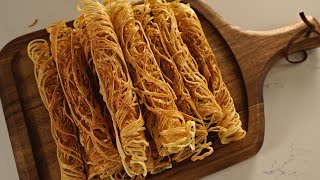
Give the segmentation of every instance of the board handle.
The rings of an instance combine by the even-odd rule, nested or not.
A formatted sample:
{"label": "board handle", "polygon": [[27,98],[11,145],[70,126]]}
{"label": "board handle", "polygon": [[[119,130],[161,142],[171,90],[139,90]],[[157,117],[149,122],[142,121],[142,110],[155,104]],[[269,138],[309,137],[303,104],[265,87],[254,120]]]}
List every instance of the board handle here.
{"label": "board handle", "polygon": [[230,47],[236,58],[242,71],[247,73],[248,63],[251,64],[250,68],[257,68],[257,71],[249,75],[265,75],[276,61],[282,57],[286,57],[290,54],[296,52],[318,47],[320,46],[320,25],[314,17],[309,16],[305,17],[310,26],[309,26],[302,20],[294,24],[278,29],[267,31],[258,31],[244,30],[235,26],[224,26],[218,30],[222,35]]}
{"label": "board handle", "polygon": [[[277,54],[283,57],[287,54],[285,51],[288,44],[295,36],[308,27],[306,23],[302,20],[294,24],[289,25],[285,27],[268,31],[259,31],[245,30],[228,22],[202,0],[183,0],[183,2],[191,4],[192,8],[204,15],[207,20],[216,28],[230,47],[234,54],[239,64],[255,61],[251,63],[261,66],[260,62],[267,65],[274,55]],[[307,36],[303,34],[293,41],[288,53],[292,53],[320,46],[320,35],[312,32]],[[314,26],[314,30],[320,32],[320,23],[313,17],[307,15],[306,19],[310,24]]]}

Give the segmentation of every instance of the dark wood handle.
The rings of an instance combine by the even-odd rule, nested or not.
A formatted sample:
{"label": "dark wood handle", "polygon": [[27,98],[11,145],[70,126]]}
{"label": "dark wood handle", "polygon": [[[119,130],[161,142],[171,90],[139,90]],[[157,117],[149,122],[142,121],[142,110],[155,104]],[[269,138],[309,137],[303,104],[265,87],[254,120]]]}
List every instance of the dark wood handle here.
{"label": "dark wood handle", "polygon": [[[258,97],[257,94],[250,94],[255,93],[262,94],[262,89],[264,80],[267,73],[275,62],[285,55],[285,50],[290,40],[298,33],[302,31],[306,28],[305,22],[301,21],[297,23],[280,29],[268,31],[261,31],[263,32],[242,30],[238,27],[228,26],[223,27],[219,31],[223,36],[233,52],[240,67],[247,89],[248,97]],[[317,47],[320,47],[320,38],[314,33],[309,36],[302,36],[293,43],[290,49],[290,53]],[[262,96],[259,98],[253,98],[249,99],[249,104],[255,104],[263,101]],[[316,26],[317,29],[320,29],[319,23],[312,17],[308,17],[309,21]],[[262,88],[257,90],[253,88]]]}

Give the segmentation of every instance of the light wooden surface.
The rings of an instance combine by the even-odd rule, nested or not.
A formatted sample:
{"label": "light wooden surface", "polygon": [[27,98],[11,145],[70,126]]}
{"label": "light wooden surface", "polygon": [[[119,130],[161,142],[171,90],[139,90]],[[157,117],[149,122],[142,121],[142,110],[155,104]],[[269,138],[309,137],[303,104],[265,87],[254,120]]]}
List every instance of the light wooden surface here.
{"label": "light wooden surface", "polygon": [[[202,161],[192,162],[185,162],[175,165],[175,168],[155,177],[160,179],[166,176],[178,178],[182,177],[192,179],[200,177],[229,166],[252,156],[260,149],[263,140],[264,126],[264,122],[262,92],[262,83],[267,72],[271,66],[281,55],[281,51],[293,34],[305,27],[304,24],[300,23],[276,31],[259,33],[250,31],[244,31],[229,24],[223,20],[214,12],[209,10],[207,6],[199,1],[193,1],[193,5],[197,10],[205,15],[214,27],[206,20],[202,16],[201,18],[204,29],[209,40],[216,53],[224,79],[231,92],[236,104],[236,107],[242,116],[245,128],[248,130],[248,135],[243,141],[230,144],[226,146],[222,146],[215,142],[216,150],[215,154]],[[25,46],[28,41],[34,38],[41,37],[45,37],[44,31],[25,36],[14,41],[3,49],[0,56],[1,62],[0,91],[10,137],[11,138],[20,177],[25,177],[31,179],[37,178],[38,176],[46,179],[56,179],[56,167],[54,145],[48,132],[49,127],[47,114],[42,104],[35,85],[32,68],[32,63],[29,61],[25,51]],[[300,39],[295,46],[294,50],[309,48],[319,45],[320,41],[311,37],[310,39]],[[30,145],[28,142],[28,136],[30,139]],[[31,156],[33,151],[34,157]]]}

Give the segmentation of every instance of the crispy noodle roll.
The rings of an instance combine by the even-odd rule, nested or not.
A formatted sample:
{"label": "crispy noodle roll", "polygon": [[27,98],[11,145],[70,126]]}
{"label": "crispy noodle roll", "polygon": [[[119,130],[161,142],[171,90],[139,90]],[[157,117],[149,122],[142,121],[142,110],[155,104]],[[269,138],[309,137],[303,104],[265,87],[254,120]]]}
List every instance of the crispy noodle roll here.
{"label": "crispy noodle roll", "polygon": [[75,123],[79,130],[80,142],[84,150],[84,160],[86,164],[88,179],[98,176],[102,178],[108,177],[114,174],[121,166],[121,160],[118,152],[112,143],[111,137],[108,129],[106,120],[93,94],[92,85],[90,81],[89,70],[84,54],[84,51],[80,43],[79,36],[76,31],[66,27],[65,23],[60,21],[50,27],[46,28],[50,34],[51,48],[52,54],[56,63],[60,80]]}
{"label": "crispy noodle roll", "polygon": [[208,133],[205,124],[196,108],[196,106],[191,97],[189,92],[186,88],[184,84],[183,79],[172,57],[169,52],[168,46],[164,43],[163,34],[160,32],[158,24],[154,22],[154,20],[151,14],[151,10],[150,6],[147,2],[146,4],[138,5],[133,6],[135,17],[142,25],[148,39],[156,60],[162,71],[165,79],[172,87],[177,97],[176,104],[179,110],[183,113],[186,120],[196,121],[196,131],[195,146],[195,150],[193,151],[188,147],[182,151],[173,156],[173,160],[180,161],[187,159],[191,156],[191,160],[196,161],[194,160],[202,159],[212,153],[214,148],[210,147],[211,142],[207,142],[207,137]]}
{"label": "crispy noodle roll", "polygon": [[[121,157],[124,168],[129,176],[133,176],[143,174],[145,177],[147,174],[147,166],[146,166],[148,146],[149,146],[144,134],[144,122],[136,94],[133,90],[133,86],[123,54],[108,14],[105,7],[97,1],[87,0],[83,0],[78,4],[79,10],[83,14],[90,43],[91,54],[95,70],[99,79],[100,91],[111,114],[115,131],[117,148]],[[75,27],[82,27],[78,24],[75,24]]]}
{"label": "crispy noodle roll", "polygon": [[232,141],[236,141],[241,139],[245,136],[246,132],[242,129],[241,125],[242,125],[239,114],[236,111],[234,105],[233,100],[225,84],[222,79],[221,73],[219,68],[214,54],[208,42],[202,29],[201,24],[196,14],[190,6],[182,3],[175,2],[170,4],[170,6],[174,12],[177,20],[179,29],[182,34],[182,38],[185,43],[188,47],[192,55],[199,65],[199,69],[205,77],[208,82],[210,90],[214,93],[216,100],[220,106],[223,112],[223,116],[217,121],[218,129],[219,129],[218,134],[222,144],[226,144]]}
{"label": "crispy noodle roll", "polygon": [[95,71],[93,60],[91,56],[91,48],[89,39],[86,26],[85,20],[83,15],[81,15],[76,18],[73,23],[74,28],[77,32],[77,35],[79,35],[80,45],[81,43],[83,50],[84,48],[84,54],[87,61],[87,63],[91,71],[91,72],[87,74],[92,76],[91,80],[93,88],[93,92],[100,106],[100,107],[103,111],[104,116],[107,120],[107,125],[112,138],[113,143],[116,144],[116,140],[115,133],[113,126],[113,122],[111,116],[111,115],[103,99],[103,97],[100,92],[100,88],[98,76],[96,70]]}
{"label": "crispy noodle roll", "polygon": [[154,20],[157,23],[164,42],[163,42],[168,48],[170,54],[174,60],[186,86],[190,93],[198,111],[206,124],[207,129],[209,129],[215,125],[222,115],[222,112],[220,107],[217,103],[212,92],[208,89],[208,84],[204,76],[199,72],[197,64],[194,59],[191,55],[187,47],[184,43],[181,37],[173,11],[169,7],[167,3],[163,3],[157,0],[150,0],[151,7]]}
{"label": "crispy noodle roll", "polygon": [[51,130],[52,136],[57,146],[57,156],[60,167],[61,179],[64,180],[69,180],[86,179],[84,164],[82,159],[80,146],[76,127],[71,120],[69,108],[65,99],[58,75],[55,63],[51,55],[48,43],[45,40],[37,39],[30,42],[28,46],[28,54],[34,64],[34,69],[35,77],[41,98],[49,113],[51,125]]}
{"label": "crispy noodle roll", "polygon": [[109,11],[110,17],[122,48],[129,71],[141,101],[144,105],[154,116],[154,118],[145,119],[147,128],[148,128],[156,144],[160,156],[165,156],[182,151],[187,146],[194,148],[195,124],[193,121],[186,122],[181,112],[179,112],[175,102],[176,97],[169,84],[166,83],[159,67],[150,47],[149,42],[146,37],[139,21],[135,20],[133,10],[131,4],[126,1],[120,1],[110,7]]}

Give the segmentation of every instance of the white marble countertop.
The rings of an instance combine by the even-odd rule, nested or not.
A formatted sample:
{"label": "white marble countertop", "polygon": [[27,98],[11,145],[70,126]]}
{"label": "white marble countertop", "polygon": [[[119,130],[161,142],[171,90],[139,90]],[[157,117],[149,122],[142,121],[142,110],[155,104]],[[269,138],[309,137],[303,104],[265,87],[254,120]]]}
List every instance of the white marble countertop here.
{"label": "white marble countertop", "polygon": [[[220,179],[229,180],[268,180],[272,179],[279,180],[291,180],[300,179],[313,180],[320,179],[318,162],[320,162],[320,142],[316,134],[320,126],[320,120],[318,112],[320,107],[320,48],[308,51],[309,57],[306,62],[299,64],[288,64],[284,59],[275,64],[266,78],[264,85],[265,117],[265,139],[261,151],[252,158],[204,178],[208,180],[216,180]],[[298,13],[303,10],[308,15],[314,16],[320,20],[320,0],[278,0],[260,1],[248,0],[236,1],[226,0],[222,1],[214,0],[204,0],[230,22],[245,29],[258,30],[267,30],[281,27],[299,20]],[[62,19],[70,20],[78,15],[75,8],[77,0],[57,0],[53,1],[45,0],[14,1],[8,0],[0,0],[0,49],[11,40],[26,33],[41,29],[48,23]],[[10,180],[17,180],[18,176],[2,109],[0,103],[0,169],[1,179]],[[33,28],[27,27],[38,17],[39,21]]]}

